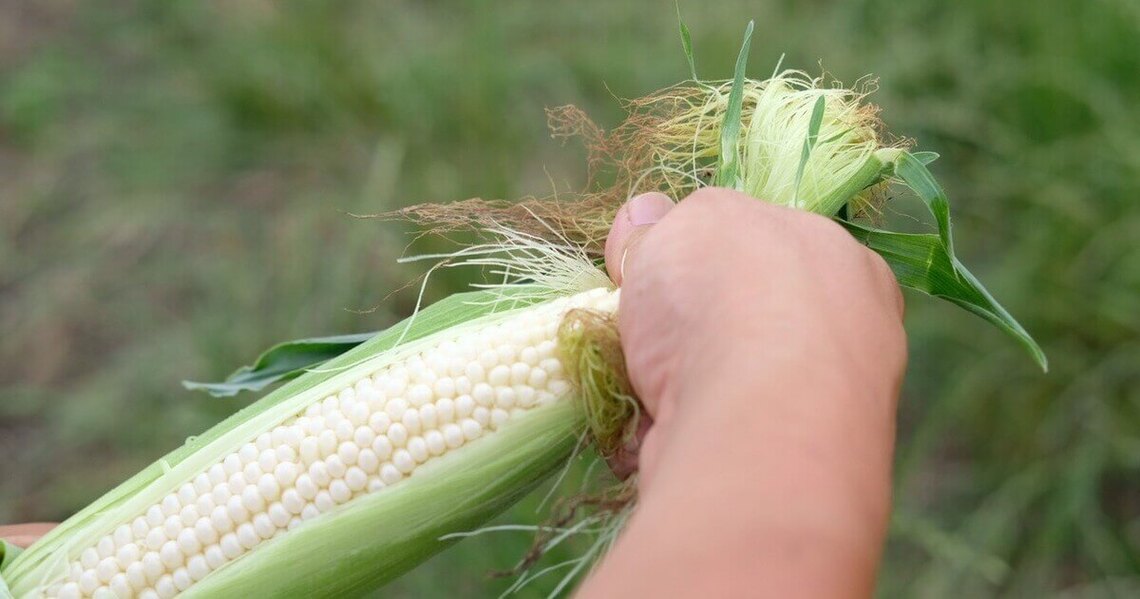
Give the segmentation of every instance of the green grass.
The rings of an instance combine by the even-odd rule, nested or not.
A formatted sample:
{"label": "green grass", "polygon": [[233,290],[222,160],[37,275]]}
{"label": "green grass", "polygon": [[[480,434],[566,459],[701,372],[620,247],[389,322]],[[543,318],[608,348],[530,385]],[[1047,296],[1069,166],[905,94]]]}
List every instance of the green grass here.
{"label": "green grass", "polygon": [[[278,3],[116,2],[114,8],[56,1],[0,9],[0,441],[0,521],[61,519],[171,448],[243,404],[182,391],[179,379],[220,377],[277,339],[377,329],[410,311],[415,292],[401,288],[418,273],[392,262],[411,239],[401,228],[347,217],[419,201],[524,195],[582,183],[582,151],[548,139],[542,108],[576,102],[609,126],[622,116],[614,96],[634,97],[689,76],[671,2],[309,2]],[[844,82],[872,72],[881,80],[876,99],[893,131],[943,155],[932,168],[951,194],[959,255],[1046,348],[1052,368],[1044,377],[1013,343],[976,318],[919,296],[908,297],[911,362],[901,413],[896,522],[881,582],[882,596],[1126,596],[1140,587],[1140,207],[1140,12],[1130,0],[1015,2],[857,1],[834,5],[787,1],[682,3],[702,77],[729,77],[746,21],[757,20],[750,59],[753,75],[766,74],[784,52],[786,65],[815,69],[818,61]],[[530,543],[525,534],[503,533],[464,541],[395,585],[394,596],[494,596],[505,584],[486,580],[487,571],[509,567]],[[435,278],[428,296],[441,298],[468,278]],[[535,496],[503,520],[534,523]]]}

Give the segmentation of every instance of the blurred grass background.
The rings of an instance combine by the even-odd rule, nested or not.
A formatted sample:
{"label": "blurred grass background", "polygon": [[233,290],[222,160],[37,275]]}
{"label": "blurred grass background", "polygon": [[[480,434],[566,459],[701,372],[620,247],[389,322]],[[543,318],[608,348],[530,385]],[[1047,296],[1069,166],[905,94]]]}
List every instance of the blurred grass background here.
{"label": "blurred grass background", "polygon": [[[608,126],[623,115],[614,97],[635,97],[685,77],[672,2],[339,2],[44,1],[0,4],[0,522],[60,519],[250,399],[217,400],[183,391],[178,380],[219,378],[278,339],[378,329],[410,311],[415,293],[397,290],[418,273],[392,263],[411,238],[400,228],[347,217],[423,201],[528,195],[583,183],[582,151],[548,139],[543,107],[575,102]],[[786,65],[817,71],[819,62],[844,82],[872,72],[881,80],[875,100],[893,131],[943,155],[933,170],[950,192],[962,258],[1044,345],[1053,369],[1043,377],[1013,343],[971,315],[920,296],[908,296],[911,361],[900,420],[896,518],[880,585],[882,596],[960,597],[1011,596],[1116,597],[1140,593],[1140,113],[1140,5],[1130,0],[781,2],[682,2],[703,77],[728,77],[746,20],[757,19],[751,74],[764,77],[784,52]],[[495,596],[505,583],[485,578],[523,554],[530,538],[507,533],[465,541],[388,589],[395,596]],[[428,291],[433,299],[460,288],[463,278],[438,276]],[[535,522],[533,498],[503,521]]]}

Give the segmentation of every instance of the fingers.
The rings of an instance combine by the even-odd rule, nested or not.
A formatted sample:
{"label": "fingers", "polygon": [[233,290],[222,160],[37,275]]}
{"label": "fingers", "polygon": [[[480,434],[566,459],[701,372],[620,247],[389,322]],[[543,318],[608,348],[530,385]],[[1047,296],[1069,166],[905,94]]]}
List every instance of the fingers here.
{"label": "fingers", "polygon": [[28,523],[26,524],[0,526],[0,537],[12,544],[21,547],[27,547],[37,540],[57,525],[54,523]]}
{"label": "fingers", "polygon": [[[614,282],[620,285],[622,281],[623,267],[627,254],[651,225],[657,222],[674,207],[674,202],[664,194],[652,192],[634,197],[619,209],[606,241],[605,256],[607,271]],[[624,480],[638,469],[639,450],[641,442],[652,423],[652,417],[643,408],[636,433],[616,454],[606,459],[610,468],[619,479]]]}
{"label": "fingers", "polygon": [[900,323],[905,317],[905,302],[901,288],[895,275],[882,256],[867,248],[865,255],[870,262],[872,271],[876,273],[882,288],[890,297],[889,304],[895,307]]}
{"label": "fingers", "polygon": [[622,279],[622,268],[627,254],[647,228],[661,219],[673,208],[674,202],[666,195],[656,192],[651,192],[634,197],[621,207],[617,213],[606,242],[605,251],[605,259],[607,271],[613,281],[620,286]]}
{"label": "fingers", "polygon": [[625,480],[639,469],[639,455],[642,444],[653,422],[652,417],[642,408],[635,434],[612,456],[607,457],[607,462],[612,472],[621,480]]}

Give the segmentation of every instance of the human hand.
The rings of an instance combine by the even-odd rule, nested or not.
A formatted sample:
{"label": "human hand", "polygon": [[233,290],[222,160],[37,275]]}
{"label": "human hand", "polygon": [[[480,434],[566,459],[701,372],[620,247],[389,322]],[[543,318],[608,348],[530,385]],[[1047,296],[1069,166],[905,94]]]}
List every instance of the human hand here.
{"label": "human hand", "polygon": [[0,538],[10,543],[19,547],[27,547],[29,546],[56,526],[56,523],[28,523],[22,524],[0,526]]}
{"label": "human hand", "polygon": [[619,212],[606,247],[607,269],[622,288],[618,324],[631,382],[652,421],[639,448],[639,507],[614,549],[583,588],[582,596],[867,596],[871,594],[889,514],[895,408],[906,360],[902,296],[884,261],[826,218],[764,203],[737,192],[712,188],[698,191],[675,207],[660,193],[634,198]]}

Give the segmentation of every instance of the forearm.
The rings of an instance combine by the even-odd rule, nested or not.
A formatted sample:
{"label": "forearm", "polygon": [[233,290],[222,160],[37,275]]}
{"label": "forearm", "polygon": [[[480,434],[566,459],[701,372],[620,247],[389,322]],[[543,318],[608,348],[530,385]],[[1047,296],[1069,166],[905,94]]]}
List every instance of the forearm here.
{"label": "forearm", "polygon": [[583,596],[640,596],[655,592],[670,595],[702,594],[710,596],[868,596],[872,588],[889,501],[890,446],[892,419],[879,405],[894,405],[890,398],[863,397],[827,373],[796,373],[734,364],[705,376],[684,376],[675,397],[664,403],[643,450],[643,477],[638,511],[606,562],[584,588]]}

